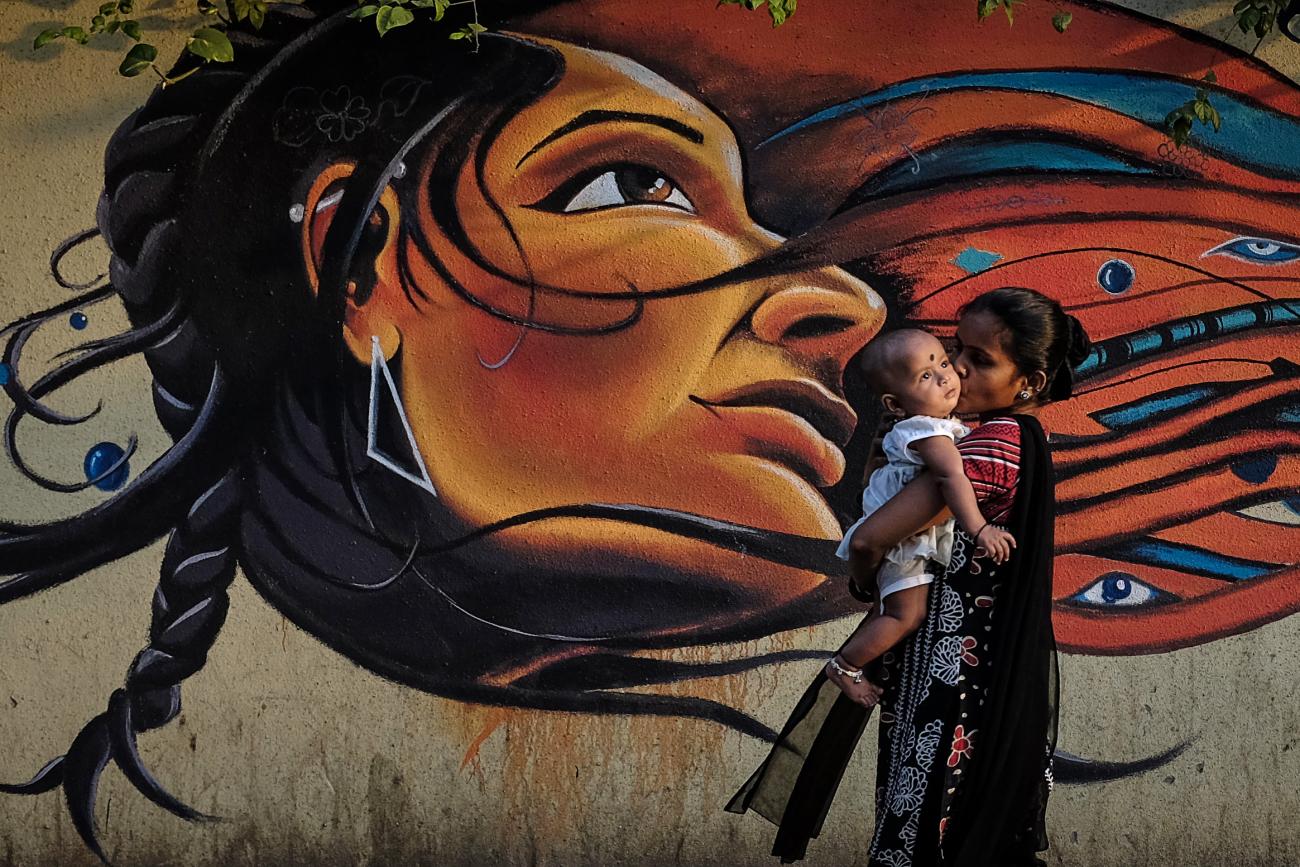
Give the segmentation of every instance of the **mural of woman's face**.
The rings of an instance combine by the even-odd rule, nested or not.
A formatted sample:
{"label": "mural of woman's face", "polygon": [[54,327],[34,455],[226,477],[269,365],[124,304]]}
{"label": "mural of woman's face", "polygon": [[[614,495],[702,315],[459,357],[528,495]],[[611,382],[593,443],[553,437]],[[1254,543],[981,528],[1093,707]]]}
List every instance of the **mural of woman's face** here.
{"label": "mural of woman's face", "polygon": [[[576,336],[518,327],[464,300],[413,245],[409,247],[412,288],[428,302],[408,300],[397,264],[402,237],[396,193],[388,189],[380,204],[387,216],[387,240],[376,261],[377,288],[365,304],[349,306],[344,336],[358,361],[369,365],[373,336],[390,359],[401,349],[401,395],[441,504],[469,528],[552,505],[591,503],[638,504],[817,538],[835,539],[841,529],[820,491],[844,474],[843,447],[857,420],[841,394],[844,365],[883,324],[884,303],[871,288],[835,267],[730,284],[704,291],[646,300],[642,316],[625,328]],[[546,41],[564,57],[563,76],[553,89],[509,120],[486,149],[481,175],[470,160],[456,184],[455,205],[471,245],[484,259],[518,279],[493,277],[441,233],[425,196],[413,212],[441,266],[475,298],[525,319],[593,330],[622,321],[637,309],[627,292],[654,293],[720,274],[777,248],[783,239],[757,225],[746,207],[742,158],[732,130],[709,108],[637,63],[609,54]],[[816,585],[824,576],[777,567],[747,568],[742,556],[655,530],[590,520],[541,521],[501,534],[495,541],[522,556],[550,563],[575,556],[608,569],[611,555],[663,564],[668,572],[744,587],[732,612],[787,600]],[[318,203],[348,166],[323,171],[310,193],[304,241],[309,264],[318,253],[332,209]],[[534,284],[624,297],[595,299],[528,291]],[[429,166],[412,157],[412,169],[426,189]]]}

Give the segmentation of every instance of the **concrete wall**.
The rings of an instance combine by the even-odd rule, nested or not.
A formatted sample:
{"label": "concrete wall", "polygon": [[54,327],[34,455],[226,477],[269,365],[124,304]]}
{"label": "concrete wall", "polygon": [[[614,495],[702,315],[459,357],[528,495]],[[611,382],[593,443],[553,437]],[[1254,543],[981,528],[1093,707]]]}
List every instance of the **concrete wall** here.
{"label": "concrete wall", "polygon": [[[1235,50],[1112,8],[1074,5],[1070,32],[1054,34],[1045,4],[975,27],[967,3],[805,2],[791,24],[773,33],[762,16],[686,3],[679,21],[655,5],[603,0],[513,18],[524,56],[504,71],[496,48],[448,57],[445,29],[390,34],[375,55],[350,54],[318,35],[242,104],[194,168],[212,118],[174,146],[138,132],[142,157],[115,152],[108,229],[129,311],[117,297],[56,316],[30,337],[12,374],[29,387],[68,349],[160,318],[178,294],[187,304],[148,361],[137,354],[80,378],[47,401],[84,424],[21,423],[15,452],[34,475],[76,486],[89,452],[139,440],[125,476],[73,493],[51,491],[2,462],[3,519],[31,525],[77,516],[128,495],[173,438],[195,423],[214,362],[231,376],[232,421],[157,493],[39,560],[182,525],[172,558],[161,541],[0,609],[0,781],[24,781],[73,742],[148,644],[199,664],[170,723],[168,689],[130,680],[143,761],[170,792],[222,823],[185,823],[150,804],[111,764],[100,779],[95,813],[105,854],[120,865],[768,864],[769,826],[721,811],[816,668],[857,618],[828,551],[855,508],[870,403],[847,362],[886,318],[947,324],[961,301],[997,284],[1029,285],[1057,296],[1082,318],[1102,348],[1073,400],[1047,412],[1060,474],[1056,627],[1063,650],[1062,784],[1052,800],[1050,864],[1300,864],[1300,703],[1297,699],[1300,516],[1298,338],[1288,300],[1300,294],[1300,47],[1271,38],[1253,62]],[[71,0],[19,0],[0,8],[3,176],[0,311],[11,321],[72,297],[49,276],[49,251],[95,221],[107,140],[153,85],[112,75],[121,47],[29,51],[39,30],[84,11]],[[364,234],[369,267],[342,277],[352,295],[323,353],[309,338],[336,186],[360,162],[396,156],[452,91],[483,88],[410,150],[380,199],[381,228]],[[714,426],[688,395],[792,376],[844,387],[862,422],[840,459],[787,429]],[[0,864],[93,865],[57,792],[0,798]],[[873,754],[861,749],[809,864],[866,864]],[[821,224],[848,201],[851,221],[811,264],[689,293],[667,292],[754,258]],[[1191,94],[1159,74],[1199,75],[1214,66],[1224,129],[1172,150],[1154,121]],[[378,461],[365,454],[373,337],[391,369],[429,484],[379,376]],[[1221,37],[1227,4],[1140,3],[1137,8]],[[426,158],[490,130],[481,181]],[[83,282],[108,269],[109,251],[95,239],[66,256],[65,276]],[[677,127],[616,118],[531,147],[588,110],[669,116]],[[149,637],[161,563],[164,597],[156,631],[198,604],[194,634]],[[157,0],[143,16],[177,46],[186,4]],[[531,519],[441,553],[434,545],[524,512]],[[342,471],[321,435],[338,422],[352,467]],[[189,504],[238,460],[232,479],[187,522]],[[538,95],[485,118],[472,110],[531,89]],[[581,171],[627,161],[652,167],[652,176]],[[536,511],[586,503],[633,504],[625,510]],[[370,519],[330,473],[353,477]],[[162,254],[146,232],[174,217]],[[92,766],[98,755],[92,736],[73,752]],[[158,117],[196,110],[184,99]],[[529,285],[596,293],[576,298]]]}

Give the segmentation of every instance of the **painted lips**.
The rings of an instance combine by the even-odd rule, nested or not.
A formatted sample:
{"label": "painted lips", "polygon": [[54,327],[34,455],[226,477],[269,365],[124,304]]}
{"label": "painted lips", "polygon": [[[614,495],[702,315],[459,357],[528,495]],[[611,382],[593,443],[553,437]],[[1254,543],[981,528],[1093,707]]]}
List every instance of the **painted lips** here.
{"label": "painted lips", "polygon": [[760,456],[789,467],[815,487],[827,487],[838,481],[844,472],[845,460],[841,448],[849,439],[857,423],[857,416],[847,404],[822,384],[809,379],[765,381],[746,385],[715,396],[690,398],[741,434]]}

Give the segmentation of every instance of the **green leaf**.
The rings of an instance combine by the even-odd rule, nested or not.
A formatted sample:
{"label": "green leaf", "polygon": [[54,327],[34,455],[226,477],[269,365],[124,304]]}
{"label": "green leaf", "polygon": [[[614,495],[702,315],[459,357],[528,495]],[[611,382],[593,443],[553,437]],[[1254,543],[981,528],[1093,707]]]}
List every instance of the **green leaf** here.
{"label": "green leaf", "polygon": [[370,4],[360,7],[349,14],[349,17],[361,19],[375,15],[379,11],[379,6]]}
{"label": "green leaf", "polygon": [[1204,123],[1209,123],[1208,103],[1200,100],[1193,103],[1193,112],[1196,118]]}
{"label": "green leaf", "polygon": [[982,22],[989,17],[998,6],[998,0],[978,0],[977,5],[977,14],[978,20]]}
{"label": "green leaf", "polygon": [[150,67],[157,57],[157,49],[152,45],[145,43],[138,43],[129,50],[119,66],[119,73],[124,76],[131,77],[138,75]]}
{"label": "green leaf", "polygon": [[98,9],[100,15],[113,15],[117,10],[117,5],[116,0],[112,0],[112,2],[106,2],[100,5],[99,10]]}
{"label": "green leaf", "polygon": [[118,12],[122,14],[132,14],[134,5],[133,0],[119,0],[118,5]]}
{"label": "green leaf", "polygon": [[1186,118],[1180,117],[1173,122],[1170,126],[1171,137],[1176,146],[1180,148],[1184,146],[1189,138],[1191,130],[1191,121]]}
{"label": "green leaf", "polygon": [[411,23],[414,19],[414,15],[401,5],[386,5],[380,8],[376,16],[376,28],[381,36],[391,30]]}
{"label": "green leaf", "polygon": [[250,10],[249,19],[255,29],[261,29],[264,23],[267,10],[265,2],[255,2]]}
{"label": "green leaf", "polygon": [[39,49],[65,35],[57,29],[48,29],[41,32],[35,39],[33,45],[33,49]]}
{"label": "green leaf", "polygon": [[430,8],[434,10],[434,21],[440,21],[444,16],[450,4],[451,0],[411,0],[411,5],[420,8]]}
{"label": "green leaf", "polygon": [[488,28],[475,22],[467,24],[467,29],[474,35],[480,34],[486,32]]}
{"label": "green leaf", "polygon": [[132,20],[128,20],[122,23],[122,30],[127,36],[136,41],[141,40],[141,27],[138,21]]}
{"label": "green leaf", "polygon": [[122,22],[116,18],[107,25],[106,33],[111,34],[116,33],[120,29]]}
{"label": "green leaf", "polygon": [[212,27],[205,27],[196,30],[186,43],[186,50],[191,53],[205,60],[213,62],[231,62],[234,58],[234,49],[225,33]]}
{"label": "green leaf", "polygon": [[1207,108],[1209,113],[1211,123],[1216,133],[1220,131],[1221,127],[1221,118],[1217,110],[1207,104]]}
{"label": "green leaf", "polygon": [[1209,69],[1206,73],[1201,80],[1211,83],[1217,83],[1217,78],[1216,74],[1213,69]]}
{"label": "green leaf", "polygon": [[219,14],[219,7],[211,0],[197,0],[198,9],[201,14],[213,16]]}
{"label": "green leaf", "polygon": [[105,29],[106,19],[103,15],[97,15],[92,18],[91,25],[91,33],[98,33]]}
{"label": "green leaf", "polygon": [[68,26],[61,29],[61,34],[83,45],[87,43],[89,39],[89,34],[82,28],[78,26]]}
{"label": "green leaf", "polygon": [[768,9],[773,22],[773,27],[779,27],[795,12],[796,8],[797,0],[768,0]]}
{"label": "green leaf", "polygon": [[1053,26],[1058,33],[1065,33],[1072,21],[1072,13],[1060,12],[1053,16],[1052,22]]}

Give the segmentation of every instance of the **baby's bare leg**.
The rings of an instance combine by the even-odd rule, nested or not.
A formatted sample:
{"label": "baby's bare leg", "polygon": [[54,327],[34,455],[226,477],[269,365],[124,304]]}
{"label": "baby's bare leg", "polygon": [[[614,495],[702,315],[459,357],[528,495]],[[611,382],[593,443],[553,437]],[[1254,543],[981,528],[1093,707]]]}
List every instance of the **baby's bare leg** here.
{"label": "baby's bare leg", "polygon": [[861,668],[882,655],[917,629],[925,619],[927,608],[928,584],[893,592],[883,600],[884,612],[874,612],[863,620],[842,648],[839,654],[845,663],[855,668]]}

